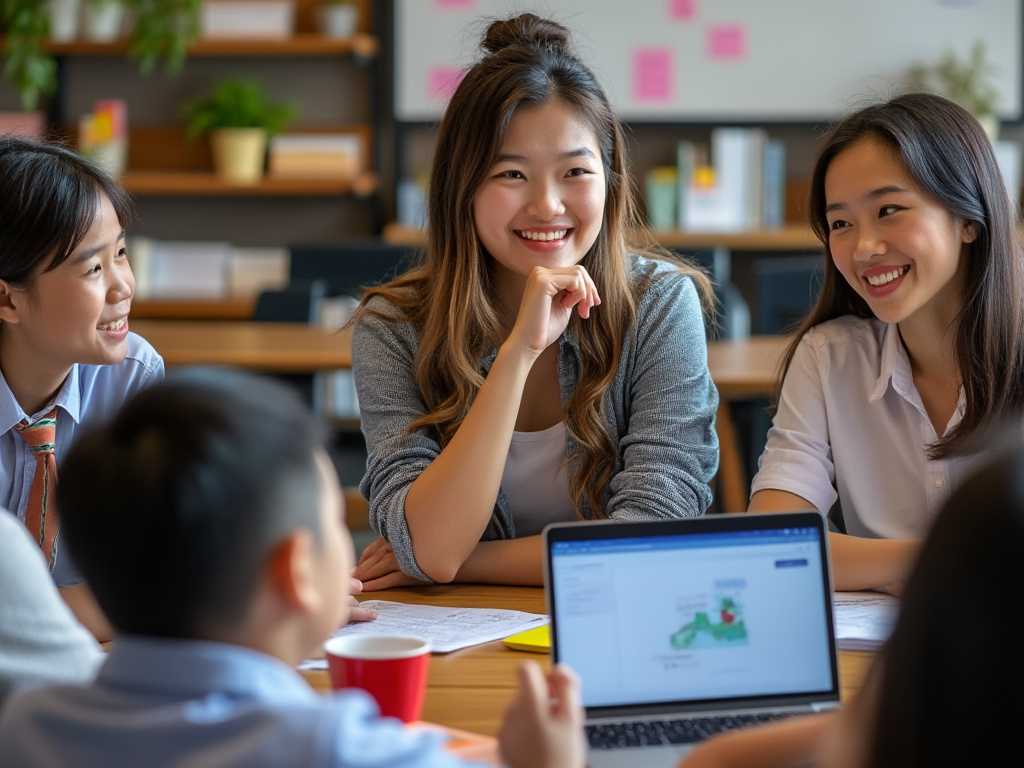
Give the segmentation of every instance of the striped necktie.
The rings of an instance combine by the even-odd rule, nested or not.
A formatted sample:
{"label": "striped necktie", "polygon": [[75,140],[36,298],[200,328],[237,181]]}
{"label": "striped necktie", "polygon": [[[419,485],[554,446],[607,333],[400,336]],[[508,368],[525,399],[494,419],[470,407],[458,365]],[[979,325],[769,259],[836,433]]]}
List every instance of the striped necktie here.
{"label": "striped necktie", "polygon": [[57,477],[54,451],[55,447],[57,407],[33,423],[24,420],[14,428],[24,439],[36,460],[36,467],[26,510],[25,523],[34,540],[38,543],[52,571],[56,560],[59,525],[55,498]]}

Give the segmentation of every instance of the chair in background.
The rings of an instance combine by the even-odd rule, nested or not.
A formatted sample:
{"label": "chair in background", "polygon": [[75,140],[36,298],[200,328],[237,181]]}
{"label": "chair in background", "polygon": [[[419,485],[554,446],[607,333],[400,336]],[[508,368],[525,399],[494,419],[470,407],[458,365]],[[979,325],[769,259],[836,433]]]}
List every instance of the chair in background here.
{"label": "chair in background", "polygon": [[822,256],[789,256],[768,258],[757,262],[754,269],[756,314],[753,332],[760,334],[778,334],[792,331],[807,314],[816,301],[824,278]]}
{"label": "chair in background", "polygon": [[[742,339],[748,337],[750,332],[750,310],[738,287],[731,281],[731,251],[723,246],[709,248],[686,250],[676,249],[674,253],[704,268],[711,277],[715,296],[716,311],[715,324],[706,323],[706,338],[723,340]],[[741,456],[731,418],[731,403],[723,400],[719,405],[716,421],[720,451],[719,471],[714,481],[714,500],[709,512],[723,512],[722,499],[728,495],[722,487],[735,485],[745,474]]]}
{"label": "chair in background", "polygon": [[326,244],[294,245],[290,246],[290,259],[289,274],[290,280],[323,280],[326,284],[326,295],[330,297],[344,295],[359,297],[363,288],[385,282],[412,266],[417,249],[409,246],[387,244],[378,239],[355,239]]}
{"label": "chair in background", "polygon": [[722,245],[711,248],[685,250],[677,249],[673,251],[676,255],[687,259],[704,268],[712,279],[715,296],[716,308],[715,325],[706,327],[706,335],[709,340],[713,338],[726,339],[744,338],[750,335],[750,314],[749,307],[738,288],[731,280],[731,251]]}
{"label": "chair in background", "polygon": [[[318,323],[320,305],[326,293],[326,282],[321,280],[298,280],[290,282],[284,289],[263,291],[258,295],[251,319],[255,322],[283,322]],[[276,374],[276,378],[290,385],[319,413],[321,407],[317,375],[313,374]]]}
{"label": "chair in background", "polygon": [[327,283],[323,280],[298,279],[290,281],[284,289],[263,291],[258,295],[252,317],[255,322],[293,322],[318,323],[320,304],[327,292]]}
{"label": "chair in background", "polygon": [[[791,333],[807,315],[816,302],[824,277],[824,267],[821,255],[793,255],[765,258],[754,264],[755,297],[754,333],[766,335]],[[763,399],[739,401],[731,406],[740,444],[747,447],[746,461],[748,481],[753,479],[760,456],[764,449],[771,420],[768,410],[769,400]]]}
{"label": "chair in background", "polygon": [[[337,299],[358,298],[366,287],[386,282],[412,266],[418,249],[414,247],[387,244],[378,239],[353,239],[332,243],[291,245],[290,250],[289,278],[293,282],[315,280],[325,283],[325,305]],[[365,471],[366,453],[365,442],[358,423],[358,404],[355,399],[351,370],[321,375],[317,388],[322,411],[333,423],[333,437],[330,452],[346,494],[349,525],[360,544],[364,545],[373,538],[368,532],[368,506],[356,489]]]}

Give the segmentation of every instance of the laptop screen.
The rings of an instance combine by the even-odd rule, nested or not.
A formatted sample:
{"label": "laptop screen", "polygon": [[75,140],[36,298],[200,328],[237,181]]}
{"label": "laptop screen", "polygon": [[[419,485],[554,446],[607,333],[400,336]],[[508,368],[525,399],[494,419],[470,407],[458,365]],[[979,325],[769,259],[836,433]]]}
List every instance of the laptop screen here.
{"label": "laptop screen", "polygon": [[731,515],[648,523],[575,523],[547,528],[548,583],[554,659],[572,666],[581,677],[584,704],[589,708],[736,699],[757,699],[838,693],[825,533],[818,513],[780,515]]}

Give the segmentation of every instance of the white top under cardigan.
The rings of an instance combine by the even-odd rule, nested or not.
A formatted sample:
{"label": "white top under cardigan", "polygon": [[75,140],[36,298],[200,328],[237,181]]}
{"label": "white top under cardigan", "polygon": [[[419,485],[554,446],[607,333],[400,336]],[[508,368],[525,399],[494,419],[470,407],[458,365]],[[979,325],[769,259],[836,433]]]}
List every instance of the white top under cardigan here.
{"label": "white top under cardigan", "polygon": [[[938,439],[913,380],[909,359],[896,325],[846,315],[813,328],[801,340],[785,378],[778,409],[750,493],[774,488],[796,494],[827,513],[838,498],[848,534],[877,538],[919,538],[925,536],[954,489],[977,467],[978,457],[932,460],[927,457],[928,446]],[[963,417],[965,403],[962,389],[958,404],[943,433],[948,433]]]}
{"label": "white top under cardigan", "polygon": [[565,422],[560,422],[549,428],[534,432],[513,432],[500,487],[505,491],[518,537],[540,534],[548,523],[576,520],[576,516],[568,490],[567,446]]}

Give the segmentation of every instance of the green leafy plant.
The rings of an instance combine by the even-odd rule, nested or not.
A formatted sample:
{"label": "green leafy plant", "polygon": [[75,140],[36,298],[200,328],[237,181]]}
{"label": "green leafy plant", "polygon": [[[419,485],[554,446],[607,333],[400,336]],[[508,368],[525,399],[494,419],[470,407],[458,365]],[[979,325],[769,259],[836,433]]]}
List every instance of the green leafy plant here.
{"label": "green leafy plant", "polygon": [[141,73],[147,74],[153,71],[160,60],[165,58],[167,70],[172,73],[180,71],[186,56],[188,47],[198,39],[201,0],[125,0],[126,6],[132,11],[134,22],[129,42],[129,54],[138,60]]}
{"label": "green leafy plant", "polygon": [[210,130],[218,128],[263,128],[271,135],[275,134],[298,116],[299,108],[295,103],[271,103],[260,83],[253,80],[238,78],[229,78],[218,82],[206,96],[188,102],[183,105],[182,113],[186,121],[186,135],[193,139]]}
{"label": "green leafy plant", "polygon": [[22,108],[26,111],[36,109],[40,96],[54,92],[57,84],[57,70],[55,58],[45,50],[43,43],[50,35],[50,20],[45,0],[1,0],[0,5],[0,17],[3,21],[7,35],[4,51],[5,59],[3,74],[20,92]]}
{"label": "green leafy plant", "polygon": [[929,66],[920,64],[910,68],[909,77],[917,85],[945,96],[966,109],[974,116],[980,118],[994,115],[995,106],[999,94],[991,80],[996,68],[987,60],[985,42],[979,40],[974,43],[967,59],[962,59],[951,51],[943,55],[936,64]]}

